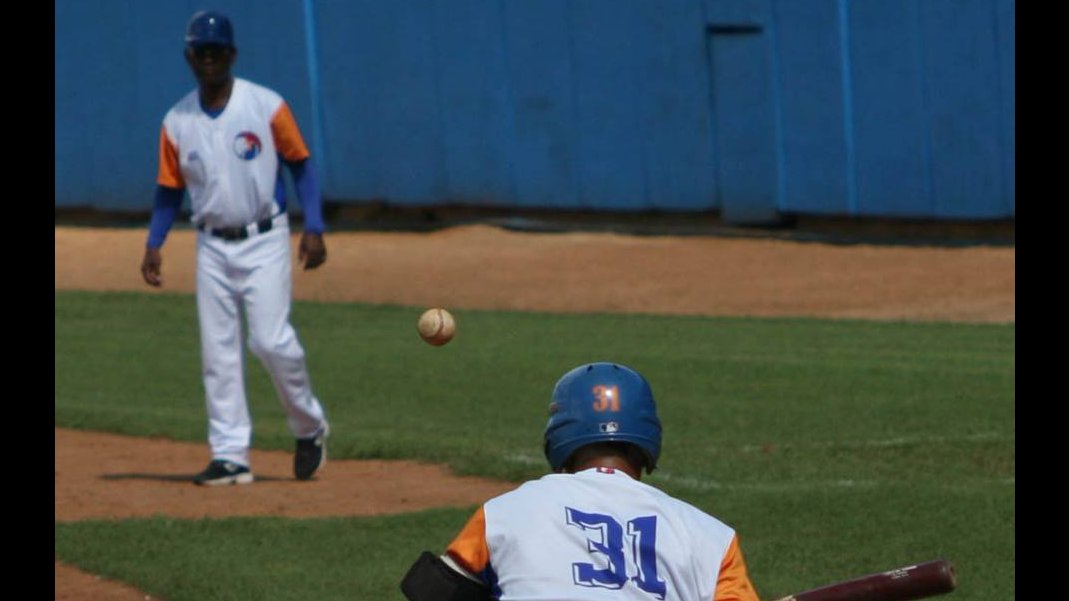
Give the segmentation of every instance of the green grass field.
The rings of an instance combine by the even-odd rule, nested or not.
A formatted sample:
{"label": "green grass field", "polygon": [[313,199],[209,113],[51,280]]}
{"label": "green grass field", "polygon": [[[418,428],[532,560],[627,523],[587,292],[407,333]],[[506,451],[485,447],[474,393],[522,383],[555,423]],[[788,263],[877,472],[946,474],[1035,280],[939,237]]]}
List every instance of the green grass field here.
{"label": "green grass field", "polygon": [[[564,371],[589,360],[610,360],[636,367],[652,383],[666,431],[660,468],[647,481],[714,514],[737,529],[758,591],[767,599],[863,574],[944,556],[954,562],[960,588],[947,599],[1004,601],[1015,597],[1015,326],[1005,325],[524,313],[458,310],[459,336],[445,348],[424,345],[414,331],[418,308],[343,304],[295,303],[293,319],[308,356],[315,388],[331,418],[331,458],[408,458],[447,463],[457,472],[519,481],[546,473],[540,440],[552,384]],[[466,507],[379,518],[94,521],[56,524],[56,556],[62,560],[123,581],[168,601],[231,599],[402,599],[396,584],[421,549],[441,549],[474,508]],[[56,292],[55,425],[204,442],[205,421],[194,301],[189,295]],[[292,440],[264,370],[249,358],[249,388],[257,448],[291,450]]]}

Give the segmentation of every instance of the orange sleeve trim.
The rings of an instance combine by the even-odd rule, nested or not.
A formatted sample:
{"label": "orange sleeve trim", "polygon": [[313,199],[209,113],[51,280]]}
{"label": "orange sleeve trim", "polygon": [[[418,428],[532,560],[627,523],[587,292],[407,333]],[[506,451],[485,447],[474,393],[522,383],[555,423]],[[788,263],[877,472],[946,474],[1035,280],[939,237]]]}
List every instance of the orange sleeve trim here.
{"label": "orange sleeve trim", "polygon": [[489,550],[486,542],[484,509],[480,506],[478,510],[474,513],[459,533],[446,549],[446,553],[467,570],[473,574],[479,574],[489,565]]}
{"label": "orange sleeve trim", "polygon": [[756,591],[749,577],[745,561],[738,543],[738,537],[734,536],[721,563],[717,585],[712,601],[760,601]]}
{"label": "orange sleeve trim", "polygon": [[309,157],[310,153],[305,143],[292,113],[287,103],[283,101],[271,120],[271,128],[277,150],[287,161],[299,161]]}
{"label": "orange sleeve trim", "polygon": [[181,173],[178,155],[178,150],[176,146],[170,139],[166,132],[165,127],[161,126],[159,144],[159,168],[156,182],[160,185],[176,189],[185,187],[184,179]]}

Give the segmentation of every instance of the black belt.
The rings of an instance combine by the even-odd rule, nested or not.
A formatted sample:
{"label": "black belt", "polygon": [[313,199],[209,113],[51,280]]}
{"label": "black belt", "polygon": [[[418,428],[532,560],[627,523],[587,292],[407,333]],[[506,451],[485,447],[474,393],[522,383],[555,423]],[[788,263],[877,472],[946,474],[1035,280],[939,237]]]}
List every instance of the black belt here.
{"label": "black belt", "polygon": [[227,241],[237,241],[244,240],[253,235],[264,233],[271,230],[273,226],[273,218],[268,218],[247,226],[237,227],[207,228],[202,224],[197,224],[197,229],[204,232]]}

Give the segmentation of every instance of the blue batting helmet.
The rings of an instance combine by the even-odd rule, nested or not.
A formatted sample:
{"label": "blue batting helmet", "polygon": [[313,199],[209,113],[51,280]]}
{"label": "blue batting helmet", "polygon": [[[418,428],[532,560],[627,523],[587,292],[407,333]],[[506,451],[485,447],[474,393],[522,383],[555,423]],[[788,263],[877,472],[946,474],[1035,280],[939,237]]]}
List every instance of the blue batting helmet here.
{"label": "blue batting helmet", "polygon": [[211,44],[217,44],[228,47],[234,47],[233,29],[230,20],[224,15],[216,11],[199,11],[192,16],[187,26],[185,40],[187,46],[197,46]]}
{"label": "blue batting helmet", "polygon": [[647,471],[653,471],[660,453],[662,429],[651,388],[644,377],[630,367],[606,362],[598,362],[575,368],[562,376],[555,386],[549,408],[549,418],[545,432],[545,454],[552,469],[559,472],[574,452],[585,445],[602,442],[621,442],[632,443],[641,449],[648,460]]}

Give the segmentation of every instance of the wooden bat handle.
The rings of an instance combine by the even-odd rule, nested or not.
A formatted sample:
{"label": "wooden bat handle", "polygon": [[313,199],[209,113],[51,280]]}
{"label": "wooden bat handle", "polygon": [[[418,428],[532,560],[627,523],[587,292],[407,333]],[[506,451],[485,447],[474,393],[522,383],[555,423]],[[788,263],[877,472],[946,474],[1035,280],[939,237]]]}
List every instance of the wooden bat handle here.
{"label": "wooden bat handle", "polygon": [[788,596],[776,601],[909,601],[950,592],[956,588],[956,578],[954,570],[950,563],[944,559],[941,559],[903,567],[825,586]]}

